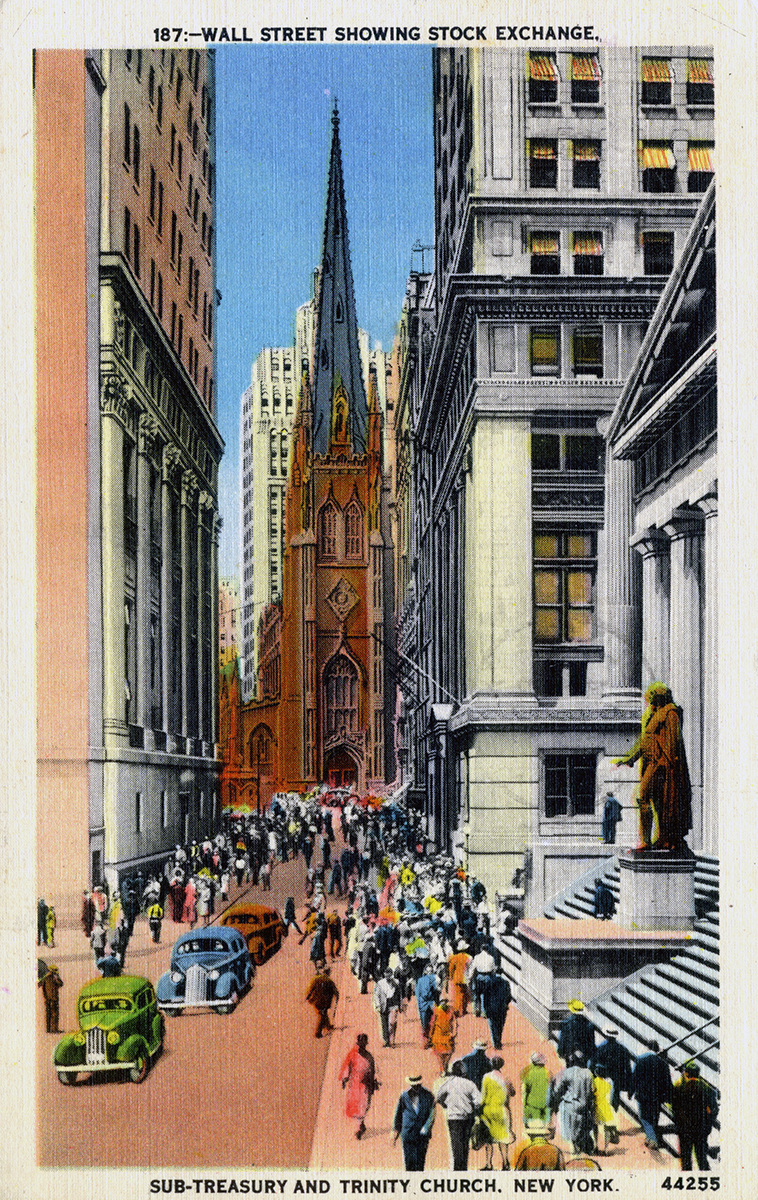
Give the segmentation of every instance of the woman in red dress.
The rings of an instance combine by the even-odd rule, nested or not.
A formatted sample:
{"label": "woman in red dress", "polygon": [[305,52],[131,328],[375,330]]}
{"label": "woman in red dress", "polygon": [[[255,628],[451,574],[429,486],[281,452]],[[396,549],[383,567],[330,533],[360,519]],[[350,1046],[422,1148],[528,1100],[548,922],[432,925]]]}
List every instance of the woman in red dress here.
{"label": "woman in red dress", "polygon": [[356,1043],[347,1054],[340,1070],[339,1077],[343,1087],[347,1089],[345,1110],[347,1118],[359,1121],[355,1136],[358,1140],[365,1134],[365,1118],[371,1102],[372,1095],[379,1085],[376,1076],[374,1057],[367,1049],[368,1038],[366,1034],[357,1034]]}

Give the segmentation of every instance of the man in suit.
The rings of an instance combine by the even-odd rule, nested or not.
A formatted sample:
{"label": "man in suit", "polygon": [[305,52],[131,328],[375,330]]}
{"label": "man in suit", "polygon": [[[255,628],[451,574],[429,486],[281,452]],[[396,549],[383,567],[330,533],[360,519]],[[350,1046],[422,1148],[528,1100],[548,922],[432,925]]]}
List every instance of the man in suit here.
{"label": "man in suit", "polygon": [[464,1070],[464,1074],[481,1092],[483,1077],[492,1070],[492,1063],[486,1053],[486,1042],[478,1038],[473,1044],[471,1052],[460,1060]]}
{"label": "man in suit", "polygon": [[406,1171],[423,1171],[434,1118],[434,1098],[432,1092],[422,1086],[422,1075],[412,1075],[407,1077],[408,1089],[402,1092],[399,1098],[394,1117],[394,1140],[401,1139],[404,1157],[404,1166]]}
{"label": "man in suit", "polygon": [[645,1145],[652,1149],[660,1149],[659,1117],[662,1104],[671,1102],[671,1077],[668,1065],[660,1053],[659,1042],[649,1041],[650,1052],[640,1056],[637,1060],[633,1073],[630,1095],[634,1095],[637,1101],[640,1123],[645,1134]]}

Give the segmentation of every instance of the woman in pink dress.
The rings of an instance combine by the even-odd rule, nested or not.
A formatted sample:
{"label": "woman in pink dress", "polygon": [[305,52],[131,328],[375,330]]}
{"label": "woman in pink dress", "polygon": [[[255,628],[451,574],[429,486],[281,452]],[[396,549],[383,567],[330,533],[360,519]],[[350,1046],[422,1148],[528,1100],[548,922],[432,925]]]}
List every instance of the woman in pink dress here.
{"label": "woman in pink dress", "polygon": [[359,1121],[355,1136],[359,1140],[365,1132],[365,1118],[374,1092],[379,1086],[376,1075],[373,1055],[367,1050],[368,1036],[362,1033],[357,1035],[356,1042],[344,1059],[339,1075],[343,1088],[347,1088],[345,1113],[348,1118]]}

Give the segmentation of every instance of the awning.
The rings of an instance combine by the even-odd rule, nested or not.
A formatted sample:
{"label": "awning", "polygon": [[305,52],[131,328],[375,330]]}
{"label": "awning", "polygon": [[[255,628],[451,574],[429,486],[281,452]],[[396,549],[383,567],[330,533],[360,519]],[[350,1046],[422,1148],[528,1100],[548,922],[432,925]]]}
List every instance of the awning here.
{"label": "awning", "polygon": [[713,84],[713,77],[710,60],[696,59],[688,59],[686,63],[686,82],[692,83]]}
{"label": "awning", "polygon": [[573,54],[571,62],[571,79],[575,81],[599,81],[601,77],[600,67],[597,59],[594,55],[584,54]]}
{"label": "awning", "polygon": [[531,236],[531,253],[541,255],[558,255],[560,251],[559,248],[559,235],[552,233],[533,233]]}
{"label": "awning", "polygon": [[529,53],[529,78],[535,80],[558,82],[558,74],[555,61],[550,55]]}
{"label": "awning", "polygon": [[713,159],[714,147],[710,145],[701,143],[699,144],[690,144],[688,148],[688,167],[690,171],[697,172],[714,173],[714,164]]}
{"label": "awning", "polygon": [[598,232],[590,232],[586,233],[575,233],[573,236],[573,251],[574,255],[582,255],[603,256],[603,249],[602,234]]}
{"label": "awning", "polygon": [[676,161],[672,149],[664,145],[657,145],[643,144],[641,148],[641,165],[643,170],[652,169],[675,169]]}
{"label": "awning", "polygon": [[529,156],[534,159],[545,160],[555,160],[557,157],[557,149],[555,141],[539,141],[535,139],[531,139],[529,143]]}
{"label": "awning", "polygon": [[599,161],[601,156],[601,150],[600,143],[595,141],[574,141],[569,146],[569,156],[578,161]]}
{"label": "awning", "polygon": [[641,80],[645,83],[670,83],[672,78],[670,66],[670,62],[665,59],[659,59],[643,58],[641,64]]}

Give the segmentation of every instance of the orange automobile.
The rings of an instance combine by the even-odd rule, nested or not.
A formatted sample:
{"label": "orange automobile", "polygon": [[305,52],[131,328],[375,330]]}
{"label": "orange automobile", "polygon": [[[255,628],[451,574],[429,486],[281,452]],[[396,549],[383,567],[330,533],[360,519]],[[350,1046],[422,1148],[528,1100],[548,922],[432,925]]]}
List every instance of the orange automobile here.
{"label": "orange automobile", "polygon": [[242,901],[234,904],[224,912],[218,924],[237,928],[246,939],[249,953],[254,962],[260,965],[280,948],[285,928],[283,920],[276,909]]}

